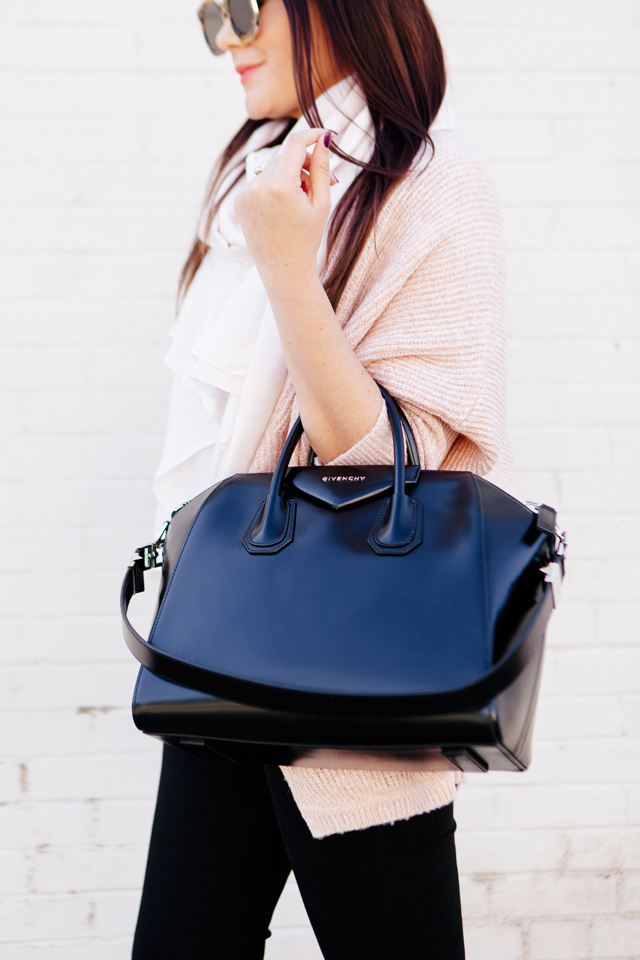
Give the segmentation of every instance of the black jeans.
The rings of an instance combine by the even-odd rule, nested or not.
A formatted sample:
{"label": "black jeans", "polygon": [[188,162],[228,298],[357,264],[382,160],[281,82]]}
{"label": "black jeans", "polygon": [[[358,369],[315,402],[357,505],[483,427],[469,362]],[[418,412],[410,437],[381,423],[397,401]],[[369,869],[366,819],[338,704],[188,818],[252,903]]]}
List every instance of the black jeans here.
{"label": "black jeans", "polygon": [[201,760],[166,746],[143,893],[133,949],[133,960],[258,960],[263,957],[271,916],[292,868],[325,960],[464,960],[464,951],[454,836],[453,805],[391,824],[314,840],[295,804],[279,768]]}

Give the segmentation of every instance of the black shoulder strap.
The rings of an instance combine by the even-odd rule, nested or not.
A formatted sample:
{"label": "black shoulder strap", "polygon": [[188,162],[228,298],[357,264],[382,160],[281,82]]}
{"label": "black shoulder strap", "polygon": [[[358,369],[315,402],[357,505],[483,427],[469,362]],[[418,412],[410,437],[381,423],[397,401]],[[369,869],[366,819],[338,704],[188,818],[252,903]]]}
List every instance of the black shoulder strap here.
{"label": "black shoulder strap", "polygon": [[[133,561],[124,578],[120,598],[120,606],[124,638],[131,652],[140,663],[162,679],[208,694],[247,704],[306,713],[313,712],[326,715],[377,714],[400,715],[443,712],[481,708],[502,692],[521,674],[544,639],[546,626],[554,605],[552,584],[545,581],[539,600],[522,623],[516,636],[500,661],[481,677],[468,686],[440,693],[401,697],[346,697],[307,693],[272,687],[228,677],[162,652],[140,636],[128,619],[128,608],[133,595],[144,589],[144,576],[141,558]],[[136,577],[136,563],[139,571]]]}

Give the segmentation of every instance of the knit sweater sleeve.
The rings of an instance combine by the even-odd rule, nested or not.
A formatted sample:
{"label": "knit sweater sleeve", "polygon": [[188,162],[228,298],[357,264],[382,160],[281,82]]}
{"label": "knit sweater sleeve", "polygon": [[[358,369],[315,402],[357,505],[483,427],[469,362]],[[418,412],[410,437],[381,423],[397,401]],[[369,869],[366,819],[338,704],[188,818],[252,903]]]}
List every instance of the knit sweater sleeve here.
{"label": "knit sweater sleeve", "polygon": [[[504,441],[506,416],[506,341],[504,325],[504,247],[501,217],[495,190],[486,170],[471,152],[462,151],[445,140],[438,143],[435,156],[418,181],[417,205],[403,204],[405,232],[421,232],[422,260],[387,304],[354,350],[370,374],[399,400],[414,430],[423,466],[429,469],[467,469],[484,476],[494,465]],[[368,434],[332,462],[342,464],[392,461],[393,453],[389,426],[384,409]],[[384,272],[384,249],[377,267]]]}

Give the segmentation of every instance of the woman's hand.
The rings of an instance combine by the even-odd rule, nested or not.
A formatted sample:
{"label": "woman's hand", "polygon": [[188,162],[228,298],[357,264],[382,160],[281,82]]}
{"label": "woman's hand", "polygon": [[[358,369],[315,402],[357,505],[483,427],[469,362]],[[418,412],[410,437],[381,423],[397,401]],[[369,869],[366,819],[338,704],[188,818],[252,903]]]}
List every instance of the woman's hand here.
{"label": "woman's hand", "polygon": [[[247,243],[265,286],[318,276],[317,255],[331,207],[330,192],[331,176],[329,166],[331,131],[312,129],[305,132],[296,132],[289,137],[280,155],[272,159],[261,173],[237,191],[234,200],[235,209]],[[307,148],[314,144],[313,154],[308,158]],[[308,170],[308,176],[303,176],[302,169]]]}

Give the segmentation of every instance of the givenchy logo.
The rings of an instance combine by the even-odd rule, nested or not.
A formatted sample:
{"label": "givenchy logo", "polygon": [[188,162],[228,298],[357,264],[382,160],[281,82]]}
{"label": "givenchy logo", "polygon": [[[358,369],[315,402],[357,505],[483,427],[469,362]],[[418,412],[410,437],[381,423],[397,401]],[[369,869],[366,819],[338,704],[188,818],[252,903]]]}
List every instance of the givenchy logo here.
{"label": "givenchy logo", "polygon": [[330,476],[323,476],[322,479],[323,482],[352,482],[363,481],[367,478],[363,476],[338,476],[334,477]]}

